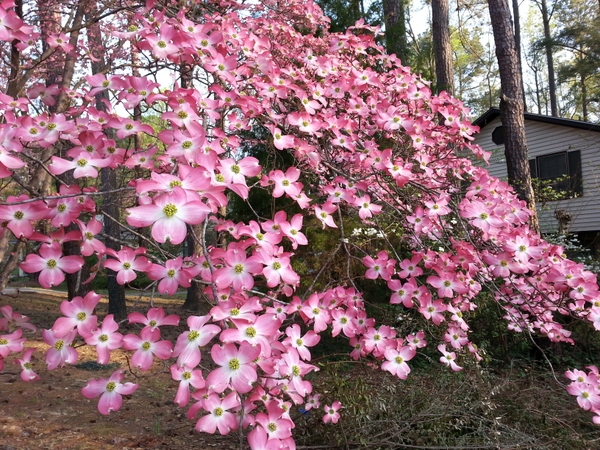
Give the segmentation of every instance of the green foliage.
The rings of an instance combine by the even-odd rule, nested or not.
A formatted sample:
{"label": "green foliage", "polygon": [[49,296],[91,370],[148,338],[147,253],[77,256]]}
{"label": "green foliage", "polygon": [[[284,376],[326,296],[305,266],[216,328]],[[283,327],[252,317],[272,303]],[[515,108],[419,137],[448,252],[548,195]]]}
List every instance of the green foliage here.
{"label": "green foliage", "polygon": [[557,69],[558,82],[568,91],[562,95],[564,116],[596,121],[600,120],[600,48],[600,14],[598,1],[589,0],[565,0],[556,2],[559,13],[555,15],[558,25],[552,43],[556,51],[565,56],[559,59]]}
{"label": "green foliage", "polygon": [[330,29],[331,32],[344,32],[349,27],[354,25],[359,19],[364,18],[366,22],[372,25],[381,25],[383,21],[382,13],[383,9],[381,0],[370,1],[360,0],[317,0],[317,4],[321,7],[327,16],[331,18]]}

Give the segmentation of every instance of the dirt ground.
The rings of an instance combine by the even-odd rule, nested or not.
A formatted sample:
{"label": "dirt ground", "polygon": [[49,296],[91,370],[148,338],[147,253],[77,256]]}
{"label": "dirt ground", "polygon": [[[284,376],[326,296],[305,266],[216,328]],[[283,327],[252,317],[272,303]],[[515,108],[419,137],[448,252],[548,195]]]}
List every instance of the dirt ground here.
{"label": "dirt ground", "polygon": [[[215,436],[194,431],[195,422],[184,416],[187,411],[172,403],[178,386],[172,379],[168,367],[171,362],[156,361],[150,372],[133,371],[138,378],[129,373],[126,352],[113,351],[108,368],[97,365],[95,351],[86,346],[79,348],[79,362],[75,365],[48,371],[44,359],[47,346],[41,339],[40,330],[50,328],[60,313],[58,307],[66,295],[47,291],[43,292],[22,292],[15,296],[0,295],[0,306],[8,304],[16,311],[29,317],[38,328],[36,333],[24,332],[28,340],[25,346],[41,349],[34,353],[34,370],[42,377],[38,381],[26,383],[20,379],[20,366],[12,364],[13,354],[6,359],[4,369],[0,374],[0,450],[59,449],[88,450],[167,449],[171,450],[186,449],[239,449],[239,436]],[[80,394],[89,379],[109,377],[119,366],[127,372],[125,380],[139,384],[138,391],[123,399],[123,408],[105,417],[97,411],[97,399],[87,400]],[[181,323],[185,325],[185,316],[179,308],[181,300],[154,299],[154,306],[161,306],[170,314],[177,314],[183,317]],[[145,311],[150,307],[148,298],[130,300],[129,311]],[[95,312],[102,318],[106,313],[107,302],[105,298]],[[184,326],[171,330],[172,335],[184,331]],[[136,331],[125,326],[120,332],[124,334]]]}

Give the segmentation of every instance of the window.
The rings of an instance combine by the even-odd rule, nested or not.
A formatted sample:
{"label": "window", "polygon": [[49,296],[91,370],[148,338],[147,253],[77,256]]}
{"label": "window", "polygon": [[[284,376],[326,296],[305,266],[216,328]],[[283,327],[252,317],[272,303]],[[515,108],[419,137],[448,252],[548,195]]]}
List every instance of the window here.
{"label": "window", "polygon": [[544,186],[552,187],[555,192],[567,194],[567,198],[579,197],[583,195],[583,191],[581,167],[581,153],[579,149],[575,151],[562,152],[539,156],[529,160],[530,169],[532,178],[540,180]]}
{"label": "window", "polygon": [[504,128],[503,126],[499,126],[494,129],[492,133],[492,141],[497,145],[504,145],[505,143],[505,135]]}

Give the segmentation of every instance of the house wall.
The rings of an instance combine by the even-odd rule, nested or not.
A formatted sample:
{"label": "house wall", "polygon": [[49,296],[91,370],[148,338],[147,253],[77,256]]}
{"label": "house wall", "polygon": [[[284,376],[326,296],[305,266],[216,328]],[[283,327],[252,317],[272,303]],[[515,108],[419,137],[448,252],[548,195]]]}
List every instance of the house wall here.
{"label": "house wall", "polygon": [[[557,231],[558,223],[555,217],[555,210],[564,210],[570,214],[572,221],[569,228],[569,232],[596,231],[600,230],[600,133],[586,130],[529,120],[525,120],[525,124],[529,158],[565,151],[576,150],[581,150],[581,157],[583,188],[583,195],[579,198],[549,202],[543,205],[537,204],[541,228],[544,233]],[[506,161],[504,155],[504,147],[493,143],[492,138],[492,131],[501,124],[499,116],[483,127],[475,139],[475,143],[479,144],[484,150],[493,152],[488,169],[490,174],[503,180],[507,179]]]}

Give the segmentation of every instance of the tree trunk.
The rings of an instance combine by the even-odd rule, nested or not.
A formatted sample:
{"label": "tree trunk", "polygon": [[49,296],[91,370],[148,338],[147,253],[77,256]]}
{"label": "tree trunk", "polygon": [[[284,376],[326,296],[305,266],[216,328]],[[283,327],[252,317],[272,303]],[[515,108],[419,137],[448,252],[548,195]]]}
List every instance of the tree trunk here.
{"label": "tree trunk", "polygon": [[406,9],[405,0],[383,0],[383,6],[385,29],[385,36],[386,46],[388,54],[395,54],[405,65],[408,60],[408,46],[406,36]]}
{"label": "tree trunk", "polygon": [[[205,300],[201,284],[192,280],[191,287],[187,289],[185,302],[182,306],[182,309],[193,311],[199,311],[201,302],[204,298]],[[202,231],[203,225],[199,224],[197,225],[188,225],[188,234],[186,238],[187,256],[191,256],[195,254],[202,254],[203,248],[194,236],[198,237],[202,236]]]}
{"label": "tree trunk", "polygon": [[530,221],[530,226],[534,231],[539,232],[539,228],[529,166],[524,121],[524,111],[521,73],[518,60],[510,11],[507,0],[488,0],[490,14],[499,68],[501,83],[501,96],[500,107],[501,119],[505,134],[505,154],[507,163],[508,181],[514,188],[520,198],[525,200],[533,215]]}
{"label": "tree trunk", "polygon": [[435,61],[436,83],[437,92],[446,91],[451,95],[453,92],[453,76],[452,51],[450,43],[449,20],[449,7],[448,0],[432,0],[432,26],[433,44]]}
{"label": "tree trunk", "polygon": [[558,108],[556,92],[556,86],[554,65],[552,47],[552,38],[550,30],[549,16],[547,4],[547,0],[541,0],[538,4],[542,15],[544,34],[544,45],[546,54],[548,70],[548,86],[551,108],[551,115],[558,118]]}
{"label": "tree trunk", "polygon": [[588,110],[587,106],[588,100],[586,83],[585,82],[586,80],[585,75],[582,68],[580,72],[580,77],[581,97],[582,107],[583,121],[588,121]]}
{"label": "tree trunk", "polygon": [[[18,86],[18,81],[20,73],[21,53],[18,47],[19,41],[15,39],[11,42],[10,65],[10,73],[5,94],[15,98],[19,97]],[[14,9],[18,17],[22,19],[23,17],[23,4],[22,0],[16,0]]]}
{"label": "tree trunk", "polygon": [[523,97],[524,111],[527,111],[527,104],[526,100],[522,69],[523,65],[522,63],[521,44],[520,16],[519,7],[519,0],[512,0],[513,11],[514,17],[514,23],[515,41],[517,52],[519,64],[519,68],[521,72],[521,88],[523,93]]}
{"label": "tree trunk", "polygon": [[[107,167],[101,169],[101,191],[108,193],[103,196],[102,212],[106,213],[104,217],[104,232],[108,237],[104,242],[106,247],[117,251],[120,250],[120,245],[109,237],[120,238],[121,231],[120,224],[107,216],[118,220],[120,210],[117,198],[109,192],[117,187],[117,175],[116,170]],[[110,269],[105,269],[107,274],[108,306],[108,313],[113,314],[117,321],[124,320],[127,316],[126,300],[124,286],[119,284],[116,279],[116,272]],[[91,62],[92,74],[103,73],[107,68],[107,62],[105,61],[100,29],[98,23],[93,23],[88,29],[88,46],[97,60]],[[107,91],[101,91],[95,95],[96,107],[99,111],[107,112],[107,108],[102,99],[109,100]],[[90,4],[90,11],[88,15],[89,21],[98,13],[97,4],[93,0]],[[108,136],[111,140],[115,136]]]}

